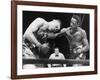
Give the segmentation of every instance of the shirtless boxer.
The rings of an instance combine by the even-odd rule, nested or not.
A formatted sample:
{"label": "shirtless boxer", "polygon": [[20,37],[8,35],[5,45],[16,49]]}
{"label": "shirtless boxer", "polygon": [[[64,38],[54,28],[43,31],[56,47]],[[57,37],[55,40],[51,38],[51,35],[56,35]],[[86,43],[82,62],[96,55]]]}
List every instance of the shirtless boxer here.
{"label": "shirtless boxer", "polygon": [[[73,15],[71,19],[70,26],[71,27],[65,28],[64,28],[60,31],[61,32],[56,35],[61,35],[62,36],[63,35],[68,39],[70,47],[71,58],[74,59],[78,59],[78,60],[82,59],[86,59],[86,54],[85,53],[89,50],[89,46],[86,33],[85,30],[80,27],[80,21],[81,23],[80,19],[81,20],[79,16],[77,15]],[[79,64],[75,64],[72,66],[77,65]]]}
{"label": "shirtless boxer", "polygon": [[[54,33],[60,29],[60,22],[59,20],[55,20],[55,19],[49,22],[48,22],[42,18],[38,18],[34,20],[29,26],[26,30],[23,36],[23,58],[29,59],[30,58],[34,59],[38,59],[42,58],[39,56],[45,54],[47,54],[49,50],[49,44],[47,42],[47,38],[55,38]],[[42,67],[42,65],[24,64],[23,68],[30,68],[28,67],[32,68],[31,67],[33,68],[38,67]],[[38,50],[38,51],[37,53],[35,48],[39,49]],[[38,54],[39,51],[40,55]]]}

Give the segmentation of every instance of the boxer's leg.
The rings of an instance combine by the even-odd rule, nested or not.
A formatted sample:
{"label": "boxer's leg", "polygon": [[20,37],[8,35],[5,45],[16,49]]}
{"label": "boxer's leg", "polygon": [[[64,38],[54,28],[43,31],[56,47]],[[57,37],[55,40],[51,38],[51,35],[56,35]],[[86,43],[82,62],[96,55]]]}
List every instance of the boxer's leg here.
{"label": "boxer's leg", "polygon": [[[86,59],[86,55],[83,53],[81,54],[74,59],[76,60],[85,60]],[[84,66],[84,64],[73,64],[73,66]]]}
{"label": "boxer's leg", "polygon": [[[39,58],[38,54],[34,53],[37,51],[34,51],[32,52],[29,47],[28,47],[24,45],[23,48],[23,58],[30,59],[30,58],[35,59],[39,59]],[[23,69],[31,69],[43,67],[43,64],[23,64]],[[34,48],[34,50],[35,50],[35,49]]]}

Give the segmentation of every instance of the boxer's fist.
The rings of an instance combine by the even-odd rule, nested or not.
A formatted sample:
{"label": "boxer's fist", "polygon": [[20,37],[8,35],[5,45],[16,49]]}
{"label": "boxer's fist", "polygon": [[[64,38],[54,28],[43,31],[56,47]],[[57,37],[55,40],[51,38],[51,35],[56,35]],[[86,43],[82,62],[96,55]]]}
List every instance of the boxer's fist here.
{"label": "boxer's fist", "polygon": [[74,49],[74,53],[80,54],[81,52],[82,54],[82,46],[78,46],[78,47]]}
{"label": "boxer's fist", "polygon": [[48,43],[45,43],[43,44],[39,47],[40,54],[41,53],[47,54],[50,48]]}
{"label": "boxer's fist", "polygon": [[76,50],[76,53],[82,53],[82,49],[80,48]]}

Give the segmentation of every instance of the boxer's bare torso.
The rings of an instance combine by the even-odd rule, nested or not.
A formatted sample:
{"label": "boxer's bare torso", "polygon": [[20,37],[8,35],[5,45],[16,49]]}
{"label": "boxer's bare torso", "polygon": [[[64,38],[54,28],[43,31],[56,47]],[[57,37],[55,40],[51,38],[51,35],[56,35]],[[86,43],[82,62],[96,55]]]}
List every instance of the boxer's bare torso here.
{"label": "boxer's bare torso", "polygon": [[68,38],[70,46],[70,49],[72,49],[85,44],[83,44],[83,40],[85,37],[85,31],[78,27],[76,31],[74,32],[73,33],[70,27],[68,28],[67,28],[65,33],[67,34],[65,35],[67,39]]}

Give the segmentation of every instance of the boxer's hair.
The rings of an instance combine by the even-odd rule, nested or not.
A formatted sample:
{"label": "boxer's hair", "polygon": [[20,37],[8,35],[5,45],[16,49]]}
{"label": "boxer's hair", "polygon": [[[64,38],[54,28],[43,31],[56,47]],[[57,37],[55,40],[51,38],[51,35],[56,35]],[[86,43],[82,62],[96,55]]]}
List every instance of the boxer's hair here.
{"label": "boxer's hair", "polygon": [[79,27],[81,24],[81,18],[77,15],[73,15],[72,18],[76,19]]}
{"label": "boxer's hair", "polygon": [[54,19],[52,20],[61,24],[61,21],[57,19]]}
{"label": "boxer's hair", "polygon": [[[53,29],[55,25],[55,29],[56,28],[56,26],[59,31],[61,27],[60,28],[61,22],[61,21],[57,19],[54,19],[48,23],[50,24]],[[58,26],[57,27],[57,25],[58,25]]]}
{"label": "boxer's hair", "polygon": [[57,23],[61,25],[61,21],[57,19],[53,19],[53,22]]}

